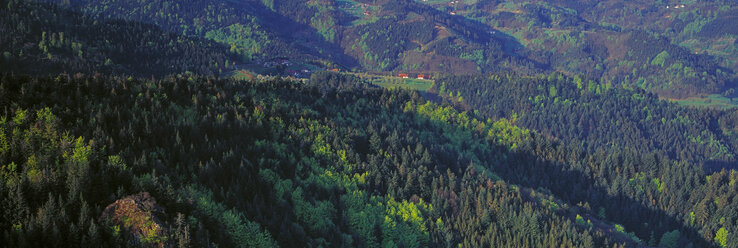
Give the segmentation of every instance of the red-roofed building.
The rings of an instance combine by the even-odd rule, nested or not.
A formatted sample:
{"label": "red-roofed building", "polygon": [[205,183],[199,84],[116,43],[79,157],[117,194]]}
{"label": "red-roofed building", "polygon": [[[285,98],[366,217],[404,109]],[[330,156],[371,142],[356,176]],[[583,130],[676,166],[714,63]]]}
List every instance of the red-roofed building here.
{"label": "red-roofed building", "polygon": [[409,75],[407,74],[398,74],[398,77],[405,78],[409,78]]}
{"label": "red-roofed building", "polygon": [[417,77],[417,79],[426,79],[424,80],[430,79],[430,75],[418,74]]}

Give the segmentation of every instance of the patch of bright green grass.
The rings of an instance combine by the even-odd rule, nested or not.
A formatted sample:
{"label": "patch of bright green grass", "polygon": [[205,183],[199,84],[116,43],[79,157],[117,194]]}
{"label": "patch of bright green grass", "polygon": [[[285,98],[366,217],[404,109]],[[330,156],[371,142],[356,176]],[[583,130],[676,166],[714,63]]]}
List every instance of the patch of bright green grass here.
{"label": "patch of bright green grass", "polygon": [[721,109],[738,108],[738,98],[730,98],[723,96],[719,94],[713,94],[708,96],[700,97],[691,97],[686,99],[672,100],[671,101],[682,105],[689,106],[697,107],[714,108]]}
{"label": "patch of bright green grass", "polygon": [[388,88],[401,88],[413,90],[426,91],[430,89],[434,81],[429,80],[415,79],[398,79],[400,80],[384,81],[382,80],[372,81],[372,83],[381,87]]}
{"label": "patch of bright green grass", "polygon": [[402,78],[391,76],[374,75],[362,73],[349,73],[359,77],[371,83],[384,88],[400,88],[412,90],[426,91],[430,89],[435,81],[429,80],[410,78]]}

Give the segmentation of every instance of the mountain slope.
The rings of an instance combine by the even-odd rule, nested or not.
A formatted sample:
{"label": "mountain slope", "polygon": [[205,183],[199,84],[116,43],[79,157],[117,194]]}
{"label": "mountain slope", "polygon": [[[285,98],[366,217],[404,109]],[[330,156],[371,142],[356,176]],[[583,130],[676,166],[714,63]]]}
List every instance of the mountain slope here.
{"label": "mountain slope", "polygon": [[688,5],[639,1],[626,3],[616,0],[583,3],[568,1],[533,1],[522,3],[503,1],[444,2],[440,1],[377,1],[331,0],[309,1],[290,0],[238,1],[193,0],[184,2],[163,0],[151,1],[70,1],[54,1],[96,17],[121,18],[160,25],[166,30],[210,39],[230,46],[232,52],[240,54],[245,61],[260,62],[280,57],[291,58],[294,62],[318,64],[322,67],[352,69],[373,72],[409,72],[413,73],[446,72],[461,74],[513,71],[529,74],[558,71],[570,76],[583,75],[620,85],[639,87],[666,97],[677,98],[714,94],[734,95],[737,79],[735,72],[738,68],[731,58],[738,54],[732,27],[719,24],[731,20],[732,6],[721,1],[692,3]]}
{"label": "mountain slope", "polygon": [[728,20],[736,7],[725,1],[692,1],[688,4],[669,2],[608,0],[604,1],[530,1],[526,2],[506,1],[461,1],[451,4],[441,1],[428,1],[423,3],[480,21],[512,36],[526,47],[518,53],[571,76],[582,75],[619,85],[639,87],[666,97],[680,98],[703,94],[722,93],[736,86],[736,65],[733,61],[737,51],[733,43],[735,37],[731,34],[735,27],[719,27],[721,20]]}
{"label": "mountain slope", "polygon": [[[481,121],[472,114],[428,102],[415,92],[347,86],[323,89],[278,79],[257,82],[205,79],[124,80],[117,78],[27,78],[4,75],[0,87],[8,114],[2,117],[3,177],[2,194],[3,224],[4,241],[9,244],[40,246],[64,240],[68,245],[95,241],[110,245],[122,242],[240,245],[319,246],[439,246],[443,245],[496,246],[529,244],[533,246],[629,246],[675,242],[681,246],[717,246],[724,239],[712,237],[714,233],[735,233],[735,217],[736,173],[724,171],[707,175],[695,164],[672,161],[658,155],[614,150],[608,153],[588,153],[521,128],[504,119]],[[126,239],[127,225],[92,220],[108,204],[139,192],[149,192],[160,206],[156,225],[169,231],[154,231],[149,238]],[[350,76],[318,73],[310,82],[315,85],[361,81]],[[130,216],[148,216],[147,207]],[[61,156],[60,164],[42,162]],[[24,141],[20,133],[28,133],[32,139]],[[736,243],[735,238],[726,238],[724,242]],[[59,191],[48,191],[63,184]],[[57,228],[74,224],[72,229]]]}
{"label": "mountain slope", "polygon": [[320,40],[320,35],[315,32],[310,32],[310,27],[290,20],[267,9],[260,2],[248,1],[224,1],[202,0],[174,1],[167,0],[147,1],[119,1],[115,0],[103,1],[73,0],[75,1],[50,1],[72,9],[80,11],[94,18],[116,18],[154,24],[159,26],[168,31],[196,37],[202,37],[217,41],[231,47],[231,51],[240,54],[245,62],[256,60],[260,61],[277,57],[284,57],[299,60],[325,60],[354,66],[352,60],[341,53],[337,46]]}
{"label": "mountain slope", "polygon": [[674,159],[685,160],[716,168],[738,168],[737,151],[738,139],[734,134],[735,128],[731,126],[736,117],[735,110],[695,109],[660,100],[657,96],[640,89],[626,89],[606,83],[578,78],[570,78],[557,74],[533,77],[521,77],[506,75],[494,75],[489,77],[473,76],[458,76],[438,77],[432,90],[449,99],[459,100],[487,118],[515,118],[519,125],[549,135],[591,151],[618,149],[636,149],[645,152],[655,151]]}
{"label": "mountain slope", "polygon": [[[162,0],[141,2],[119,1],[72,1],[69,6],[95,17],[120,18],[157,24],[171,31],[208,38],[228,44],[248,58],[260,58],[267,59],[281,56],[301,60],[319,59],[349,69],[357,67],[370,71],[385,71],[398,70],[424,72],[439,72],[451,70],[461,73],[473,73],[506,69],[525,71],[535,70],[538,65],[526,59],[515,55],[516,42],[508,37],[491,34],[495,31],[483,24],[450,14],[410,1],[383,1],[372,3],[325,1],[246,1],[238,2],[203,0],[183,2]],[[373,10],[358,14],[347,12],[345,3]],[[238,34],[223,31],[232,30],[234,25],[243,26]]]}
{"label": "mountain slope", "polygon": [[[22,130],[32,133],[40,146],[33,146],[6,132],[0,133],[10,145],[3,147],[2,165],[15,164],[3,170],[2,206],[11,206],[18,211],[3,212],[3,239],[9,244],[42,246],[63,240],[71,246],[96,241],[109,245],[121,242],[168,243],[183,242],[200,247],[212,243],[225,246],[266,245],[277,243],[281,246],[374,246],[378,245],[419,246],[477,242],[455,229],[455,222],[471,222],[466,216],[482,209],[459,197],[472,197],[491,206],[484,214],[483,225],[498,226],[486,234],[483,243],[505,245],[524,241],[545,244],[577,244],[581,246],[611,242],[605,235],[571,225],[567,211],[536,202],[539,197],[548,197],[546,202],[558,201],[542,194],[530,193],[524,199],[519,188],[506,185],[491,172],[491,161],[503,161],[507,149],[471,133],[453,122],[439,121],[425,112],[444,109],[424,102],[415,92],[394,92],[378,89],[348,89],[337,95],[323,95],[312,87],[277,80],[252,83],[211,79],[145,81],[93,80],[87,85],[77,83],[88,79],[80,78],[53,84],[53,77],[33,80],[5,75],[2,82],[3,97],[15,106],[3,119],[2,130]],[[149,193],[163,209],[157,210],[156,232],[147,238],[129,238],[125,233],[128,223],[115,232],[116,223],[91,220],[109,203],[143,191]],[[513,234],[507,224],[516,229],[526,228],[546,236],[515,235],[515,240],[499,238]],[[64,131],[82,135],[67,149],[68,135],[54,143]],[[146,206],[124,213],[128,217],[147,216]],[[42,163],[63,153],[74,154],[63,158],[63,164]],[[492,222],[492,218],[509,218],[514,223]],[[58,192],[47,193],[55,185],[64,185]],[[69,217],[50,215],[64,211]],[[573,235],[574,241],[558,238]],[[97,118],[87,118],[88,113],[96,113]],[[34,89],[24,94],[19,88]],[[80,106],[79,112],[67,107]],[[73,223],[75,228],[60,229]],[[33,219],[21,213],[33,213]],[[491,205],[504,207],[496,210]]]}
{"label": "mountain slope", "polygon": [[62,72],[75,73],[77,72],[148,76],[190,72],[202,75],[214,75],[230,67],[236,58],[221,45],[215,42],[168,33],[153,25],[119,20],[100,20],[92,19],[54,5],[34,3],[25,1],[3,1],[0,8],[0,31],[3,35],[0,39],[2,57],[0,61],[2,70],[37,74],[56,74]]}

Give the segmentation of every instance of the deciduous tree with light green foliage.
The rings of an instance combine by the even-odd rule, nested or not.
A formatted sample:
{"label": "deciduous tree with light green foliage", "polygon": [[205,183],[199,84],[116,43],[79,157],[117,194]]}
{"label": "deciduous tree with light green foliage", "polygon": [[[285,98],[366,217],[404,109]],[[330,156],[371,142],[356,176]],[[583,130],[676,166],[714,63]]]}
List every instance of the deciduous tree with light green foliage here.
{"label": "deciduous tree with light green foliage", "polygon": [[576,223],[580,225],[585,225],[585,222],[582,216],[578,214],[576,216]]}
{"label": "deciduous tree with light green foliage", "polygon": [[727,245],[727,239],[729,235],[729,232],[723,227],[721,227],[717,232],[715,236],[715,241],[722,247],[726,247]]}
{"label": "deciduous tree with light green foliage", "polygon": [[262,31],[260,31],[258,25],[254,24],[248,25],[244,25],[236,23],[229,26],[215,30],[208,31],[205,35],[206,38],[230,45],[230,51],[240,55],[247,59],[251,59],[256,54],[260,53],[262,48],[270,42],[266,34]]}
{"label": "deciduous tree with light green foliage", "polygon": [[670,57],[669,53],[666,51],[662,51],[662,52],[655,56],[653,60],[651,61],[651,65],[658,65],[661,67],[663,67],[665,65],[665,61]]}

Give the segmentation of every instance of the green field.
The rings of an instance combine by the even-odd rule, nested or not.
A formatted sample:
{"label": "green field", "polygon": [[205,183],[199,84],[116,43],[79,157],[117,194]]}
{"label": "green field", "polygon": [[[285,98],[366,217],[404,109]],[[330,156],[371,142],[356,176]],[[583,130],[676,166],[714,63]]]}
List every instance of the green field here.
{"label": "green field", "polygon": [[397,77],[389,76],[374,75],[359,73],[349,73],[359,77],[366,80],[371,83],[384,88],[401,88],[413,90],[425,91],[429,90],[432,86],[434,82],[433,80],[427,80],[411,78],[406,79]]}
{"label": "green field", "polygon": [[433,81],[429,80],[409,79],[397,79],[399,80],[385,81],[377,80],[379,81],[373,81],[372,83],[381,87],[388,88],[398,88],[396,87],[403,88],[412,90],[427,91],[432,87]]}
{"label": "green field", "polygon": [[714,94],[701,97],[690,97],[686,99],[670,99],[670,101],[686,106],[702,107],[709,108],[725,109],[734,108],[738,108],[738,98],[731,98],[725,97],[719,94]]}
{"label": "green field", "polygon": [[[358,18],[349,23],[349,26],[353,26],[360,25],[377,21],[379,17],[375,14],[379,12],[379,7],[368,4],[364,4],[351,0],[338,0],[337,4],[340,9],[348,15]],[[366,15],[364,13],[365,11],[374,14]]]}

